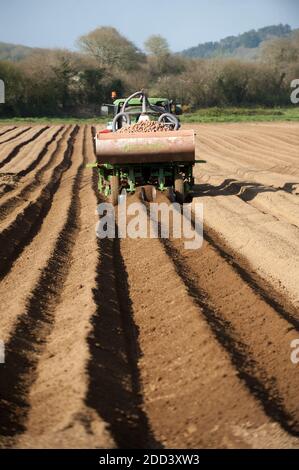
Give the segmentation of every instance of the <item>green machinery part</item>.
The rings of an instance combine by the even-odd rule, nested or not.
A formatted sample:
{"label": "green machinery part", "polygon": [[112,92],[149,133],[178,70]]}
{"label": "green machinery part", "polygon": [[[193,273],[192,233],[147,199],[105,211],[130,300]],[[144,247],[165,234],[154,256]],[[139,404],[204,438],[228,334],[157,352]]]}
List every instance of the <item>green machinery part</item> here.
{"label": "green machinery part", "polygon": [[[136,189],[136,180],[142,178],[142,174],[138,166],[129,166],[125,168],[118,165],[113,165],[105,164],[100,166],[96,165],[98,172],[98,191],[106,197],[111,194],[111,189],[110,184],[112,176],[118,176],[120,181],[126,181],[127,183],[125,188],[128,193],[134,193]],[[157,189],[161,191],[166,191],[170,186],[174,188],[175,180],[175,174],[180,174],[180,167],[177,165],[160,165],[155,168],[150,164],[143,164],[143,168],[148,166],[149,170],[149,174],[150,178],[155,180],[158,182]],[[184,179],[185,181],[185,189],[187,193],[189,189],[193,184],[192,165],[188,166],[184,165],[185,175]],[[171,184],[166,185],[166,181],[171,182]],[[145,181],[144,184],[151,184]]]}

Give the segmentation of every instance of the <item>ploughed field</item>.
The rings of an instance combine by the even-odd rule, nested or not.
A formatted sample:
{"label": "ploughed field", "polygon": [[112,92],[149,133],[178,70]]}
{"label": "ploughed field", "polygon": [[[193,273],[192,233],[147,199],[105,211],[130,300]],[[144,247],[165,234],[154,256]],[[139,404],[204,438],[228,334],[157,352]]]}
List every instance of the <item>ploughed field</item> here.
{"label": "ploughed field", "polygon": [[[195,167],[196,183],[193,202],[203,202],[205,240],[201,250],[186,250],[180,239],[96,239],[95,228],[98,218],[95,210],[99,201],[96,174],[85,165],[94,161],[93,130],[90,126],[0,126],[0,339],[5,343],[5,364],[0,364],[0,446],[23,448],[42,447],[107,448],[111,447],[190,448],[299,447],[299,366],[291,362],[291,342],[299,337],[299,124],[260,124],[196,125],[197,159],[206,160]],[[136,195],[128,199],[129,203],[139,199]]]}

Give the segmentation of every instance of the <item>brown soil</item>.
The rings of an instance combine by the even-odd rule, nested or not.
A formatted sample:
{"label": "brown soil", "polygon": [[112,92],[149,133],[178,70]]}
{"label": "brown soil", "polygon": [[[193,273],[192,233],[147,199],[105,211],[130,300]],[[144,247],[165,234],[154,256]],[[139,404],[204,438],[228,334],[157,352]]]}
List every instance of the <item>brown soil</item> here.
{"label": "brown soil", "polygon": [[[29,448],[81,448],[144,447],[299,448],[298,370],[290,359],[290,342],[298,337],[298,272],[299,264],[297,187],[299,180],[297,162],[299,143],[298,124],[233,125],[197,126],[198,158],[208,161],[196,167],[197,183],[194,202],[204,202],[205,240],[201,250],[184,250],[182,239],[97,240],[95,234],[97,194],[96,175],[84,165],[95,160],[91,127],[66,127],[0,128],[0,170],[10,188],[0,194],[0,258],[1,338],[6,344],[6,363],[0,366],[0,442],[2,447]],[[137,193],[128,203],[140,200]]]}

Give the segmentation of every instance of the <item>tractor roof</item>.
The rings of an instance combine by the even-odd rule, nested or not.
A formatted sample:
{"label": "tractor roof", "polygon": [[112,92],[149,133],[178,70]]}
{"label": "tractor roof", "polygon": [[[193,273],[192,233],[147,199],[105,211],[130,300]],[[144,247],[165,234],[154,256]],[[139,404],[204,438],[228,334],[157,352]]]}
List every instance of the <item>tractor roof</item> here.
{"label": "tractor roof", "polygon": [[[148,99],[150,103],[150,104],[157,105],[161,104],[165,104],[169,103],[169,100],[166,98],[150,98]],[[129,103],[129,105],[134,106],[140,106],[141,104],[141,103],[139,98],[132,98]],[[113,104],[116,106],[121,105],[125,102],[125,99],[116,99]]]}

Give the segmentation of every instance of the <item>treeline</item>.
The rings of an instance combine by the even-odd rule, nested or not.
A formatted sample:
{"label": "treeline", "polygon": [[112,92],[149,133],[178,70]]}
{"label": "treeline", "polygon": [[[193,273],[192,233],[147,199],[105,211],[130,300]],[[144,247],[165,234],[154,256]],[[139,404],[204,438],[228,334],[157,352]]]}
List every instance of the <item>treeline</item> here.
{"label": "treeline", "polygon": [[76,115],[82,117],[98,113],[101,105],[111,94],[112,90],[117,89],[121,92],[121,80],[106,75],[104,70],[78,56],[67,51],[54,51],[49,54],[34,54],[27,59],[17,64],[10,62],[0,61],[0,77],[5,81],[5,104],[0,106],[0,116],[14,117],[69,116]]}
{"label": "treeline", "polygon": [[166,40],[160,36],[151,36],[144,45],[145,53],[141,51],[130,41],[113,28],[103,26],[78,40],[79,53],[64,50],[42,51],[33,52],[18,62],[0,61],[0,77],[6,83],[6,103],[0,106],[0,116],[76,116],[80,117],[95,116],[99,113],[102,104],[111,102],[111,92],[116,91],[120,97],[142,88],[147,89],[151,95],[167,97],[177,100],[188,110],[211,106],[290,105],[290,82],[295,78],[299,78],[299,33],[287,38],[280,38],[265,42],[259,61],[247,62],[229,59],[192,59],[171,53]]}
{"label": "treeline", "polygon": [[238,49],[254,49],[259,47],[262,42],[271,39],[283,37],[289,37],[293,31],[289,25],[278,24],[280,25],[274,25],[261,28],[257,30],[251,30],[237,36],[229,36],[217,42],[208,42],[200,44],[196,47],[192,47],[183,51],[182,54],[188,57],[195,58],[208,58],[233,55]]}

